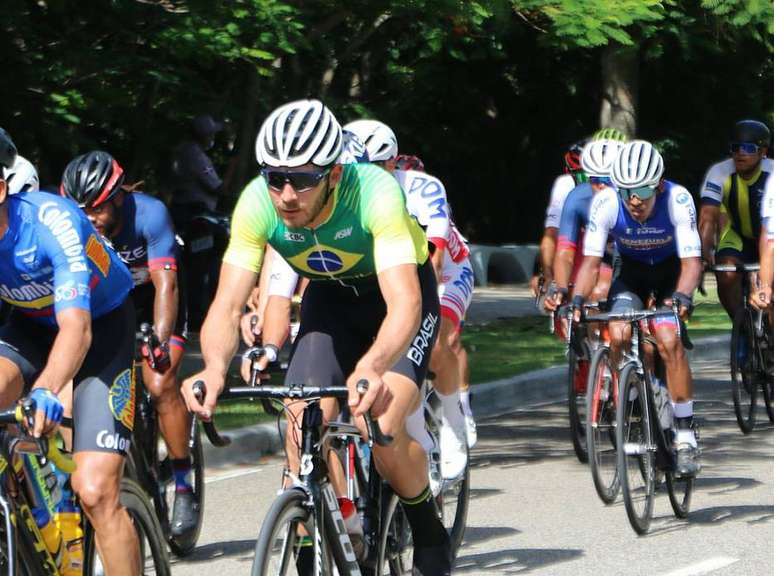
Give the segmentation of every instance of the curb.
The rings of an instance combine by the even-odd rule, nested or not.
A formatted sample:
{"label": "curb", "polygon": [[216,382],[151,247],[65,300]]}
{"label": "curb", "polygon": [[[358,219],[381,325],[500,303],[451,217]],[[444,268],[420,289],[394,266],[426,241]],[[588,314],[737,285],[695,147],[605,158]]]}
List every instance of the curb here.
{"label": "curb", "polygon": [[[512,377],[472,386],[473,407],[477,420],[497,416],[514,410],[525,405],[558,400],[567,395],[565,381],[568,367],[559,365],[526,373]],[[282,451],[282,440],[275,424],[259,424],[225,432],[231,439],[231,444],[224,448],[212,447],[203,434],[203,446],[204,458],[207,468],[220,468],[231,465],[256,464],[261,457]],[[730,342],[730,335],[703,337],[694,341],[694,349],[689,352],[689,362],[700,361],[726,356]]]}

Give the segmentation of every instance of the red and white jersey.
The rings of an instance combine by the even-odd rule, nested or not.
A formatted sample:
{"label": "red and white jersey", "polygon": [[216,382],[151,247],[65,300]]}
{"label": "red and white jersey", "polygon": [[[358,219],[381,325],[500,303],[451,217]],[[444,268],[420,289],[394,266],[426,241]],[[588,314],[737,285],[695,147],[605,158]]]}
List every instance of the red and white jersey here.
{"label": "red and white jersey", "polygon": [[419,223],[425,230],[428,240],[438,247],[447,249],[451,257],[456,263],[468,256],[468,248],[465,240],[452,224],[445,188],[439,179],[424,172],[412,170],[405,171],[395,170],[394,175],[400,184],[404,192],[408,211]]}

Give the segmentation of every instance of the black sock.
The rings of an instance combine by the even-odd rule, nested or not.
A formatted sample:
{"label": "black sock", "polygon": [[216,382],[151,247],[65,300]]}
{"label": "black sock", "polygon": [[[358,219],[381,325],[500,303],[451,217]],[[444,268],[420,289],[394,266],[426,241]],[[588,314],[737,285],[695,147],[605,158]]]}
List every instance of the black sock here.
{"label": "black sock", "polygon": [[693,423],[693,415],[688,417],[675,417],[675,425],[677,429],[685,430],[692,429]]}
{"label": "black sock", "polygon": [[411,528],[414,545],[419,547],[440,546],[449,545],[448,535],[438,515],[436,504],[431,491],[428,485],[418,496],[411,498],[399,498]]}

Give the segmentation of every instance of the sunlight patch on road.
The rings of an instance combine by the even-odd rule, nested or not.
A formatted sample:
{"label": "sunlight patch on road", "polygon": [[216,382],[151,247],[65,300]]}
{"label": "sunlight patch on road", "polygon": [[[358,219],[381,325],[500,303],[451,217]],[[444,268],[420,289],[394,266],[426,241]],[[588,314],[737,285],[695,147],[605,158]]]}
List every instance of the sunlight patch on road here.
{"label": "sunlight patch on road", "polygon": [[683,567],[677,569],[664,574],[661,576],[700,576],[728,566],[738,561],[738,559],[724,556],[715,557]]}

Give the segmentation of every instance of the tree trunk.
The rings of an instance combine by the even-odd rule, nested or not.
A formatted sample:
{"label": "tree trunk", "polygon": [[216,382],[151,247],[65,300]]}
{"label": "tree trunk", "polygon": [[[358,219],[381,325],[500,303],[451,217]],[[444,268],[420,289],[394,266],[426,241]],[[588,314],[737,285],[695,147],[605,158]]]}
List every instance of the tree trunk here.
{"label": "tree trunk", "polygon": [[605,128],[617,128],[631,138],[636,134],[637,120],[639,61],[639,51],[637,47],[625,47],[615,43],[610,43],[604,50],[601,61],[602,69],[603,98],[600,114],[600,127]]}
{"label": "tree trunk", "polygon": [[260,84],[260,78],[258,73],[252,66],[247,65],[247,88],[245,92],[245,113],[242,119],[241,131],[238,144],[238,155],[233,177],[229,183],[227,193],[232,197],[238,197],[244,187],[257,173],[255,153],[255,141],[258,129],[258,109],[261,101],[259,92]]}

